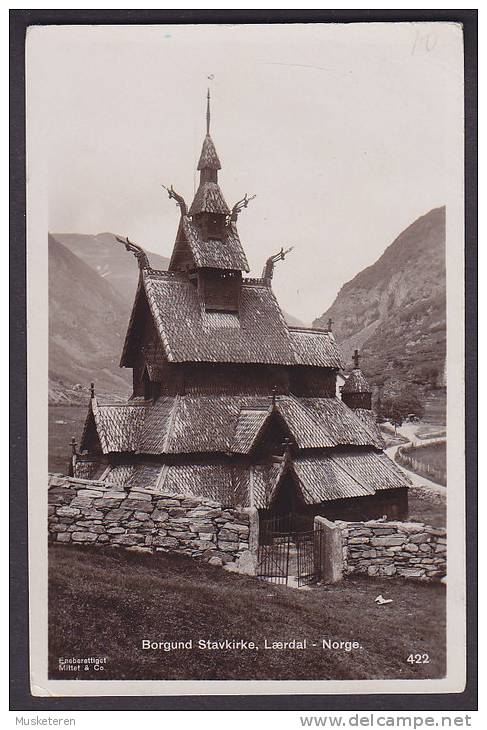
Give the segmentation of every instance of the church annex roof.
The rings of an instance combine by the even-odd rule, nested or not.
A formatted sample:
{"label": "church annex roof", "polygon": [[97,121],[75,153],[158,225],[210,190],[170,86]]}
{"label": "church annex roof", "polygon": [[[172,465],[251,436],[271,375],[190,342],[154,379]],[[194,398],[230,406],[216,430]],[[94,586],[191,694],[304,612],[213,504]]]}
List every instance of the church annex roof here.
{"label": "church annex roof", "polygon": [[[160,465],[142,462],[131,467],[129,479],[125,486],[151,488],[157,489],[165,494],[185,495],[217,500],[225,506],[269,508],[278,489],[280,481],[286,471],[290,471],[298,483],[305,502],[310,505],[345,498],[370,496],[383,489],[407,488],[410,484],[409,480],[387,456],[375,452],[331,453],[298,457],[288,462],[281,460],[265,464],[232,464],[228,462],[215,464],[170,464]],[[105,482],[120,486],[120,469],[125,467],[116,466],[111,468],[105,477]]]}
{"label": "church annex roof", "polygon": [[[274,406],[272,396],[197,396],[179,395],[161,397],[153,404],[100,405],[92,399],[95,424],[103,453],[126,452],[150,455],[210,453],[248,454],[258,443],[258,439],[273,411],[281,417],[299,449],[333,448],[343,446],[356,446],[380,449],[383,445],[373,430],[369,430],[358,417],[337,398],[297,398],[291,395],[276,395]],[[84,437],[80,448],[85,448]]]}
{"label": "church annex roof", "polygon": [[318,330],[307,328],[289,327],[292,343],[298,355],[299,363],[305,365],[342,368],[342,363],[340,352],[332,334],[324,330]]}

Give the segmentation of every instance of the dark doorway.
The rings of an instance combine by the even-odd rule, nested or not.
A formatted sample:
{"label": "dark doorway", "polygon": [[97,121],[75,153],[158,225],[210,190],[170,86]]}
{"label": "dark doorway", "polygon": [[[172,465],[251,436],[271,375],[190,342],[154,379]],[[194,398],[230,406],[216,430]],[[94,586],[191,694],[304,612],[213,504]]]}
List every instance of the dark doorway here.
{"label": "dark doorway", "polygon": [[300,489],[293,475],[288,472],[283,477],[269,509],[262,512],[262,519],[266,520],[276,518],[280,526],[279,530],[293,533],[313,529],[314,517],[314,511],[309,509],[305,502]]}

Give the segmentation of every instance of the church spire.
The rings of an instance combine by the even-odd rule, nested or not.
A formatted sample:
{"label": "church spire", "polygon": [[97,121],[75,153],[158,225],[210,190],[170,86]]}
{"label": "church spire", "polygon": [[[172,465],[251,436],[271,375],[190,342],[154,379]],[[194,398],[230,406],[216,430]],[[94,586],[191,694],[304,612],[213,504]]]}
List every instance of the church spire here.
{"label": "church spire", "polygon": [[200,172],[200,182],[199,187],[189,211],[189,216],[196,216],[203,213],[216,214],[225,217],[229,215],[230,211],[218,185],[218,172],[221,168],[221,164],[217,154],[215,146],[210,134],[210,124],[211,120],[210,105],[210,93],[208,88],[207,95],[206,122],[206,135],[204,139],[202,149],[197,168]]}
{"label": "church spire", "polygon": [[211,120],[210,103],[210,92],[208,88],[207,95],[206,124],[206,135],[203,144],[202,149],[197,168],[200,172],[200,182],[217,182],[217,171],[221,169],[221,164],[217,154],[216,149],[210,134],[210,124]]}
{"label": "church spire", "polygon": [[211,134],[210,133],[210,91],[208,87],[207,94],[207,106],[206,119],[207,135]]}

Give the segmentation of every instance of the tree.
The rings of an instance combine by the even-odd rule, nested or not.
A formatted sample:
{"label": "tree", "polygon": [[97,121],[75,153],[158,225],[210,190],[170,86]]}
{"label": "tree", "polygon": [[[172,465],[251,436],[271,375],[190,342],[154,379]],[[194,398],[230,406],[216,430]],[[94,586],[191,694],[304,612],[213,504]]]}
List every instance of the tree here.
{"label": "tree", "polygon": [[423,417],[424,413],[424,406],[422,400],[418,394],[419,393],[409,389],[401,392],[399,396],[400,406],[403,410],[406,418],[409,415],[413,415],[419,419]]}
{"label": "tree", "polygon": [[393,424],[395,429],[395,433],[397,433],[397,426],[401,426],[406,415],[400,405],[399,397],[389,397],[382,400],[381,408],[383,416]]}
{"label": "tree", "polygon": [[382,400],[381,405],[382,414],[394,425],[397,434],[397,426],[401,426],[403,422],[408,416],[413,415],[419,419],[424,415],[424,407],[419,397],[414,391],[403,391],[396,396],[390,396]]}
{"label": "tree", "polygon": [[387,418],[384,411],[383,402],[382,396],[380,391],[379,391],[373,408],[375,412],[377,423],[381,423],[388,419]]}

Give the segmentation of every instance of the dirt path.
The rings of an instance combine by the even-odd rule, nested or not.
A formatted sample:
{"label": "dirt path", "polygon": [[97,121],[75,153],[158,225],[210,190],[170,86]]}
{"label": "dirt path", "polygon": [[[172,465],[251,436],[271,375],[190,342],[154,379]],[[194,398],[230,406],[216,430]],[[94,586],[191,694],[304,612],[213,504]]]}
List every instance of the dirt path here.
{"label": "dirt path", "polygon": [[[446,487],[435,482],[407,469],[397,462],[394,463],[409,477],[414,487],[425,488],[436,491],[441,494],[446,494]],[[409,443],[393,446],[385,450],[388,456],[394,461],[397,449],[401,446],[411,445],[415,446],[419,443],[425,443],[416,437],[415,432],[418,428],[417,424],[403,424],[403,426],[397,428],[398,434],[408,439]]]}

